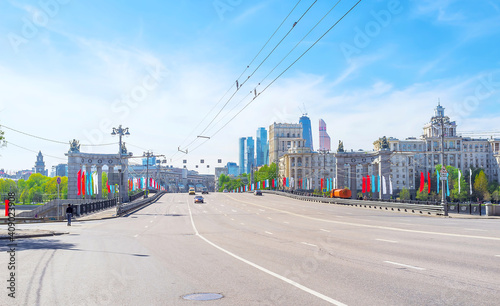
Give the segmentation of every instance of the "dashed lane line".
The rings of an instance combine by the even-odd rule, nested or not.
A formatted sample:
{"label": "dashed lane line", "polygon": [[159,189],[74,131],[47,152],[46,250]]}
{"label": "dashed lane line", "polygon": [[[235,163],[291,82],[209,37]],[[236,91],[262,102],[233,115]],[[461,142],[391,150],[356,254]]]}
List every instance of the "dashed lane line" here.
{"label": "dashed lane line", "polygon": [[206,238],[199,233],[194,223],[191,210],[188,202],[187,202],[190,218],[192,225],[196,235],[206,242],[214,247],[238,260],[251,266],[265,273],[274,277],[295,287],[301,290],[317,297],[329,303],[339,306],[345,306],[347,305],[332,298],[320,293],[283,276],[265,268],[256,264],[237,255],[217,245]]}
{"label": "dashed lane line", "polygon": [[306,245],[310,246],[317,247],[317,245],[308,243],[306,242],[302,242],[300,243]]}
{"label": "dashed lane line", "polygon": [[319,230],[326,232],[331,232],[329,230],[321,229]]}
{"label": "dashed lane line", "polygon": [[273,233],[266,231],[264,232],[268,234],[270,235],[273,235]]}
{"label": "dashed lane line", "polygon": [[425,270],[425,268],[418,267],[404,264],[400,263],[398,263],[390,261],[385,261],[383,262],[391,264],[404,267],[418,270]]}
{"label": "dashed lane line", "polygon": [[374,240],[384,242],[395,243],[399,243],[397,241],[382,239],[376,239]]}
{"label": "dashed lane line", "polygon": [[[330,220],[312,217],[310,216],[297,214],[284,210],[272,208],[266,206],[265,208],[276,211],[303,218],[318,221],[337,224],[348,225],[352,226],[368,228],[372,228],[395,231],[415,233],[425,234],[432,235],[441,236],[456,237],[478,239],[491,240],[500,241],[500,237],[493,237],[483,236],[469,235],[457,234],[442,232],[434,232],[418,230],[407,229],[399,228],[384,226],[372,225],[356,223],[340,221]],[[265,207],[261,205],[248,202],[244,203],[259,207]],[[231,196],[227,196],[234,200],[240,202],[244,202]]]}

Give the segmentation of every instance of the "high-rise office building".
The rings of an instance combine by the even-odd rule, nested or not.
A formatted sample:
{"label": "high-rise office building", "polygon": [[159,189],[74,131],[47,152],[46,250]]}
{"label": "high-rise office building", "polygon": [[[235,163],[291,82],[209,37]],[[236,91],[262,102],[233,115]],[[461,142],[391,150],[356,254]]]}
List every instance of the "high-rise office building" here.
{"label": "high-rise office building", "polygon": [[239,137],[239,174],[241,174],[246,173],[245,154],[245,145],[246,139],[245,137],[241,137],[240,139]]}
{"label": "high-rise office building", "polygon": [[268,148],[267,131],[264,127],[260,127],[257,131],[256,148],[256,166],[260,166],[268,163]]}
{"label": "high-rise office building", "polygon": [[252,137],[248,137],[247,139],[246,154],[247,159],[246,162],[247,164],[246,173],[251,173],[252,171],[252,167],[256,165],[255,162],[255,145],[254,140]]}
{"label": "high-rise office building", "polygon": [[274,163],[278,164],[279,158],[285,154],[291,146],[291,142],[297,140],[303,139],[302,136],[302,124],[278,123],[274,123],[269,126],[269,159],[268,163]]}
{"label": "high-rise office building", "polygon": [[326,130],[326,124],[323,119],[319,119],[319,150],[322,151],[330,151],[331,149],[331,140]]}
{"label": "high-rise office building", "polygon": [[302,130],[303,130],[302,135],[303,139],[307,142],[305,142],[305,146],[310,148],[312,152],[313,150],[313,144],[312,133],[311,122],[309,118],[306,114],[301,117],[300,118],[299,122],[302,126]]}

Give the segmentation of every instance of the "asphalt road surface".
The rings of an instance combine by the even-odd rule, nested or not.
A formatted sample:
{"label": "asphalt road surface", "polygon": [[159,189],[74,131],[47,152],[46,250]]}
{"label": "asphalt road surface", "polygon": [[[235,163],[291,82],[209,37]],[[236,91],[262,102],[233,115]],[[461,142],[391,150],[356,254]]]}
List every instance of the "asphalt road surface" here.
{"label": "asphalt road surface", "polygon": [[[0,275],[3,282],[0,305],[331,305],[499,305],[500,291],[500,220],[430,217],[360,208],[305,202],[273,195],[231,194],[212,193],[205,196],[206,204],[193,204],[193,197],[186,194],[166,194],[157,202],[125,218],[75,223],[70,228],[63,224],[19,225],[18,228],[47,228],[71,232],[62,236],[17,240],[16,261],[16,299],[8,298],[5,282],[8,277],[6,240],[0,242]],[[193,293],[220,293],[224,298],[212,301],[186,301],[183,296]]]}

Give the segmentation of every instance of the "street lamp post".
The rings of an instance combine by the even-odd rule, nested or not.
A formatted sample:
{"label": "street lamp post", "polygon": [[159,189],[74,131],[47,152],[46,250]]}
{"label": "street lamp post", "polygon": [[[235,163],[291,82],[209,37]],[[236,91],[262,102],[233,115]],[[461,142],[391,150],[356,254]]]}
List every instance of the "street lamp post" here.
{"label": "street lamp post", "polygon": [[114,135],[119,135],[119,161],[120,165],[119,178],[119,193],[117,210],[120,211],[120,205],[123,199],[123,194],[122,187],[123,183],[122,178],[123,173],[122,156],[123,152],[122,151],[122,136],[129,136],[130,134],[128,128],[122,128],[122,124],[121,126],[120,124],[118,128],[113,128],[112,131],[111,135],[116,136]]}
{"label": "street lamp post", "polygon": [[442,113],[441,116],[441,151],[442,167],[441,171],[442,191],[441,205],[443,206],[444,210],[444,216],[448,216],[448,210],[446,197],[446,193],[445,186],[448,174],[445,166],[444,151],[444,113]]}

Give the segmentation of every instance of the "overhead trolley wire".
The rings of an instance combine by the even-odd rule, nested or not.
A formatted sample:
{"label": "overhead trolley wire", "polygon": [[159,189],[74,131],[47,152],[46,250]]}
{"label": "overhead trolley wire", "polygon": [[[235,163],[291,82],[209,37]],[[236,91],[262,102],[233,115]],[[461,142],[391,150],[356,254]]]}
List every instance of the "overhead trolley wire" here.
{"label": "overhead trolley wire", "polygon": [[[200,133],[202,135],[210,126],[234,97],[243,86],[256,72],[267,60],[277,48],[291,32],[295,27],[310,10],[318,0],[315,0],[301,16],[293,25],[289,31],[285,35],[274,47],[271,51],[260,63],[248,77],[238,86],[236,90],[226,102],[211,121],[209,123]],[[283,21],[278,28],[272,35],[251,62],[252,63],[262,51],[269,42],[287,19],[295,9],[301,1],[298,1],[292,10]],[[189,143],[189,144],[184,147],[187,148],[199,138],[196,138]],[[249,63],[239,78],[243,75],[250,65]],[[229,88],[231,88],[235,85],[233,85]]]}
{"label": "overhead trolley wire", "polygon": [[[6,141],[7,145],[9,145],[9,144],[14,146],[31,152],[38,153],[38,151],[33,150],[23,147],[11,142],[12,141]],[[44,154],[44,156],[45,156],[57,159],[66,160],[68,159],[64,158],[63,158],[55,156]]]}
{"label": "overhead trolley wire", "polygon": [[[276,68],[294,51],[311,32],[329,15],[342,0],[338,0],[336,4],[321,18],[307,34],[303,36],[301,40],[289,51],[273,69],[257,84],[259,84],[263,83]],[[215,124],[217,125],[230,113],[240,105],[248,96],[251,92],[248,94],[242,99],[227,113]]]}
{"label": "overhead trolley wire", "polygon": [[278,79],[286,72],[296,63],[311,49],[327,34],[346,16],[363,0],[359,0],[339,19],[322,35],[305,51],[293,62],[274,79],[259,93],[255,96],[237,113],[227,122],[213,134],[210,136],[213,137],[218,133],[224,128],[233,120],[247,107],[258,97],[264,92]]}
{"label": "overhead trolley wire", "polygon": [[[39,139],[50,142],[67,145],[69,143],[50,139],[38,136],[24,132],[20,131],[10,127],[4,125],[0,125],[0,126],[18,133],[23,134],[27,136]],[[115,143],[99,144],[79,144],[82,146],[104,146],[118,144],[116,141]]]}
{"label": "overhead trolley wire", "polygon": [[[302,0],[299,0],[274,32],[263,46],[237,78],[237,82],[240,79],[253,63],[264,49],[279,30],[293,12]],[[210,114],[219,104],[235,85],[236,84],[232,84],[225,93],[214,106],[196,126],[192,131],[182,142],[179,146],[183,146],[187,139],[191,137],[196,130]],[[175,156],[180,151],[176,151],[171,157]],[[195,141],[193,141],[185,147],[187,147]],[[236,89],[238,90],[239,85]]]}

